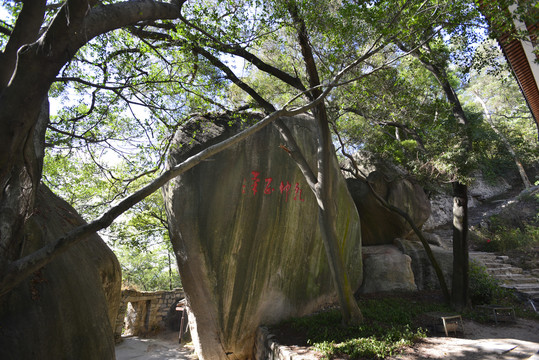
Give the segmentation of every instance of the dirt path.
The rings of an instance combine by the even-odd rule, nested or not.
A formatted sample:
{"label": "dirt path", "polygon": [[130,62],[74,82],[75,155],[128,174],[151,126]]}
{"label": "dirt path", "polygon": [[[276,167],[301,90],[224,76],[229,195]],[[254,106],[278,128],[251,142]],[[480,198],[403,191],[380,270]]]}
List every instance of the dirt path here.
{"label": "dirt path", "polygon": [[[470,321],[464,321],[464,334],[459,337],[430,337],[406,350],[401,354],[388,359],[395,360],[437,359],[454,360],[518,360],[522,359],[539,360],[539,322],[525,319],[518,319],[515,323],[498,325],[480,324]],[[177,342],[177,333],[168,333],[152,339],[146,339],[135,337],[125,338],[123,342],[116,347],[116,360],[170,360],[174,359],[185,360],[192,360],[197,359],[192,347],[181,347]],[[295,355],[294,359],[319,359],[319,354],[307,348],[301,347],[289,347],[294,348],[293,352],[300,355]]]}
{"label": "dirt path", "polygon": [[188,346],[181,346],[178,342],[178,333],[166,333],[154,338],[126,337],[121,343],[116,346],[116,360],[129,360],[133,359],[140,360],[170,360],[174,359],[181,360],[195,360],[197,358],[192,347]]}
{"label": "dirt path", "polygon": [[539,360],[539,322],[517,318],[516,324],[486,325],[468,321],[464,322],[464,335],[460,337],[431,337],[411,348],[406,350],[403,354],[390,358],[396,360],[435,359],[460,360],[486,360],[503,359],[507,360],[520,359],[528,359]]}

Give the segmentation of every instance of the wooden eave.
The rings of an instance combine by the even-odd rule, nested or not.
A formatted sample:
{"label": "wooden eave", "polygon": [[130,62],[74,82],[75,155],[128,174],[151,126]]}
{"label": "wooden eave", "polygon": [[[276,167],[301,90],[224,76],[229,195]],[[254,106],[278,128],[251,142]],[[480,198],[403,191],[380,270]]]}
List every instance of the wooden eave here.
{"label": "wooden eave", "polygon": [[[526,55],[522,42],[518,39],[514,38],[509,33],[498,37],[498,41],[507,60],[516,78],[522,93],[527,103],[539,131],[539,89],[538,87],[539,79],[535,79],[528,57]],[[478,0],[479,8],[490,22],[490,14],[495,11],[504,11],[509,12],[509,9],[501,9],[491,3],[487,0]],[[537,39],[536,34],[539,29],[539,25],[535,20],[533,24],[526,24],[528,32],[531,36],[532,43],[536,43]],[[516,31],[513,24],[511,23],[512,31]],[[532,16],[531,19],[537,19],[537,16]],[[521,0],[525,2],[530,0]],[[536,56],[534,60],[538,60]]]}
{"label": "wooden eave", "polygon": [[[523,47],[521,41],[517,39],[508,40],[508,36],[506,35],[499,39],[502,50],[512,69],[519,84],[521,90],[526,100],[536,123],[539,129],[539,89],[537,83],[539,79],[535,79],[527,57]],[[537,29],[537,25],[533,25],[533,30]]]}

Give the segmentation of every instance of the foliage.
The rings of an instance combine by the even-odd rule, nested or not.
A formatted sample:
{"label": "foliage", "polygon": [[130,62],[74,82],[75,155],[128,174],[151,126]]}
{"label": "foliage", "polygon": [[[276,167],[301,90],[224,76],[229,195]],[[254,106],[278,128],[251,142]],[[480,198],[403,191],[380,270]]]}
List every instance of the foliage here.
{"label": "foliage", "polygon": [[539,246],[539,216],[537,212],[539,205],[539,196],[535,190],[535,194],[529,194],[525,196],[521,196],[517,202],[510,204],[499,214],[491,216],[487,222],[489,227],[483,227],[476,229],[475,234],[474,244],[478,250],[493,252],[505,253],[510,250],[516,250],[525,251]]}
{"label": "foliage", "polygon": [[518,228],[506,228],[502,226],[498,226],[495,230],[492,230],[491,235],[487,238],[483,240],[484,242],[478,244],[479,248],[484,251],[493,252],[498,252],[503,253],[515,249],[527,249],[539,246],[539,227],[536,225],[531,225],[524,225],[524,229]]}
{"label": "foliage", "polygon": [[176,264],[176,259],[170,241],[162,194],[157,192],[136,205],[120,219],[108,229],[105,237],[115,252],[122,267],[123,286],[136,288],[148,291],[168,289],[182,287]]}
{"label": "foliage", "polygon": [[489,179],[506,176],[508,169],[515,169],[515,162],[504,143],[485,120],[482,107],[474,95],[475,91],[486,101],[497,127],[511,143],[524,166],[528,168],[537,162],[539,153],[536,143],[536,131],[533,119],[517,84],[497,46],[488,41],[476,46],[476,66],[482,70],[471,70],[467,67],[451,65],[449,74],[461,100],[469,123],[467,134],[472,145],[465,163],[459,160],[463,149],[456,134],[458,130],[451,111],[438,84],[416,59],[406,58],[373,74],[367,79],[345,89],[337,89],[331,105],[335,112],[334,121],[343,142],[343,147],[349,154],[359,150],[365,163],[375,163],[379,161],[393,163],[413,175],[427,189],[436,189],[440,183],[449,182],[458,172],[462,181],[470,182],[475,171],[479,170]]}
{"label": "foliage", "polygon": [[121,265],[122,271],[122,288],[132,288],[144,291],[152,291],[179,288],[181,287],[181,281],[178,272],[175,258],[171,255],[170,246],[164,243],[141,249],[134,248],[124,244],[120,244],[115,247],[114,251]]}
{"label": "foliage", "polygon": [[358,326],[340,326],[340,313],[335,309],[326,311],[305,317],[288,320],[279,326],[291,327],[297,332],[306,334],[309,343],[320,351],[328,358],[345,355],[351,358],[383,358],[397,353],[405,346],[409,346],[427,335],[425,331],[413,325],[415,319],[419,314],[430,311],[443,311],[448,309],[444,306],[432,302],[412,301],[404,301],[400,298],[381,298],[360,300],[359,305],[365,315],[365,323]]}
{"label": "foliage", "polygon": [[[470,261],[470,298],[473,306],[488,304],[492,304],[506,306],[514,308],[516,317],[534,319],[539,320],[539,314],[532,310],[528,302],[524,302],[516,296],[513,290],[501,286],[500,282],[486,272],[486,268],[482,265],[474,261]],[[464,312],[463,316],[472,320],[483,323],[488,323],[493,321],[490,315],[486,312],[479,310],[479,308],[473,308]]]}
{"label": "foliage", "polygon": [[496,300],[503,298],[507,292],[506,290],[500,287],[500,283],[493,277],[488,274],[485,267],[477,262],[472,260],[469,265],[469,277],[470,287],[469,285],[470,299],[473,306],[487,304],[498,303]]}
{"label": "foliage", "polygon": [[425,333],[420,330],[413,332],[408,326],[403,329],[391,329],[379,338],[375,336],[364,337],[351,339],[337,344],[329,342],[315,343],[314,348],[322,352],[325,358],[331,359],[337,356],[345,355],[352,359],[364,358],[373,359],[382,359],[396,354],[405,346],[410,346],[420,338],[425,337]]}

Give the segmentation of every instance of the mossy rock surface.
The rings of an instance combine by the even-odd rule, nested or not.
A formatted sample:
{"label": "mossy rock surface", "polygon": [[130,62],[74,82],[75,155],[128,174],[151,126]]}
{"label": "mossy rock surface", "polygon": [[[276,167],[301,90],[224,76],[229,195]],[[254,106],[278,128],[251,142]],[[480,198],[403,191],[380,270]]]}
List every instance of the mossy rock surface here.
{"label": "mossy rock surface", "polygon": [[[319,230],[317,202],[296,164],[282,147],[283,142],[275,128],[268,126],[255,135],[203,162],[170,183],[165,190],[165,199],[173,244],[177,255],[182,283],[196,320],[200,356],[209,359],[222,359],[224,352],[230,358],[250,358],[252,352],[256,328],[262,323],[273,323],[287,317],[301,315],[317,309],[324,304],[335,301],[334,288]],[[360,286],[362,278],[361,233],[358,214],[334,157],[333,172],[337,186],[334,193],[338,214],[338,235],[350,282],[354,291]],[[213,118],[188,124],[177,133],[170,156],[170,165],[176,164],[211,144],[236,134],[242,126],[225,118]],[[308,117],[284,118],[314,169],[316,151],[316,132],[313,119]]]}
{"label": "mossy rock surface", "polygon": [[[115,355],[113,329],[120,303],[121,271],[120,266],[114,254],[96,233],[78,243],[59,256],[41,270],[35,273],[6,296],[0,298],[0,359],[66,359],[91,360],[114,359]],[[39,186],[34,214],[27,220],[23,256],[55,240],[72,229],[84,223],[82,219],[70,205],[55,195],[46,186]]]}

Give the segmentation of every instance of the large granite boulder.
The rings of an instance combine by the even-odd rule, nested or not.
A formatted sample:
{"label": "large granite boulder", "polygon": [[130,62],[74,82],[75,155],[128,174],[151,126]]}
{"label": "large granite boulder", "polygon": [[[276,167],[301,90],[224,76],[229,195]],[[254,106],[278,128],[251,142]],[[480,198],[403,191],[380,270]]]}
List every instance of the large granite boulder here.
{"label": "large granite boulder", "polygon": [[[319,231],[317,202],[296,165],[283,148],[279,134],[273,126],[268,126],[253,136],[203,162],[169,183],[164,189],[166,208],[170,226],[170,234],[177,257],[182,282],[192,313],[190,317],[193,338],[199,357],[205,359],[247,359],[252,357],[256,329],[261,324],[275,323],[286,317],[307,314],[336,299],[324,248]],[[356,209],[334,158],[333,174],[338,185],[335,200],[338,210],[338,234],[349,280],[354,291],[360,286],[362,275],[360,224]],[[208,146],[238,133],[242,124],[227,117],[200,119],[187,124],[176,134],[171,150],[169,166],[175,165]],[[311,165],[315,162],[317,132],[312,117],[284,118]]]}
{"label": "large granite boulder", "polygon": [[367,246],[363,247],[364,275],[364,279],[358,293],[368,293],[391,292],[397,291],[402,292],[408,292],[417,291],[417,287],[415,283],[414,276],[411,265],[411,257],[403,253],[395,245],[380,245],[378,246]]}
{"label": "large granite boulder", "polygon": [[[116,257],[96,233],[72,247],[25,281],[11,292],[0,299],[0,359],[93,359],[98,360],[115,358],[113,327],[120,303],[121,269]],[[82,219],[71,206],[59,198],[43,185],[38,190],[35,211],[27,221],[25,231],[25,242],[21,254],[26,255],[55,240],[70,230],[84,223]]]}
{"label": "large granite boulder", "polygon": [[[362,242],[364,246],[390,244],[396,238],[409,236],[413,231],[408,223],[399,215],[382,206],[372,194],[367,184],[363,181],[349,177],[346,181],[359,213],[362,224]],[[416,225],[420,227],[430,216],[430,202],[422,188],[416,183],[408,179],[377,170],[372,172],[368,175],[367,180],[372,183],[374,189],[390,204],[398,207],[408,213]]]}

